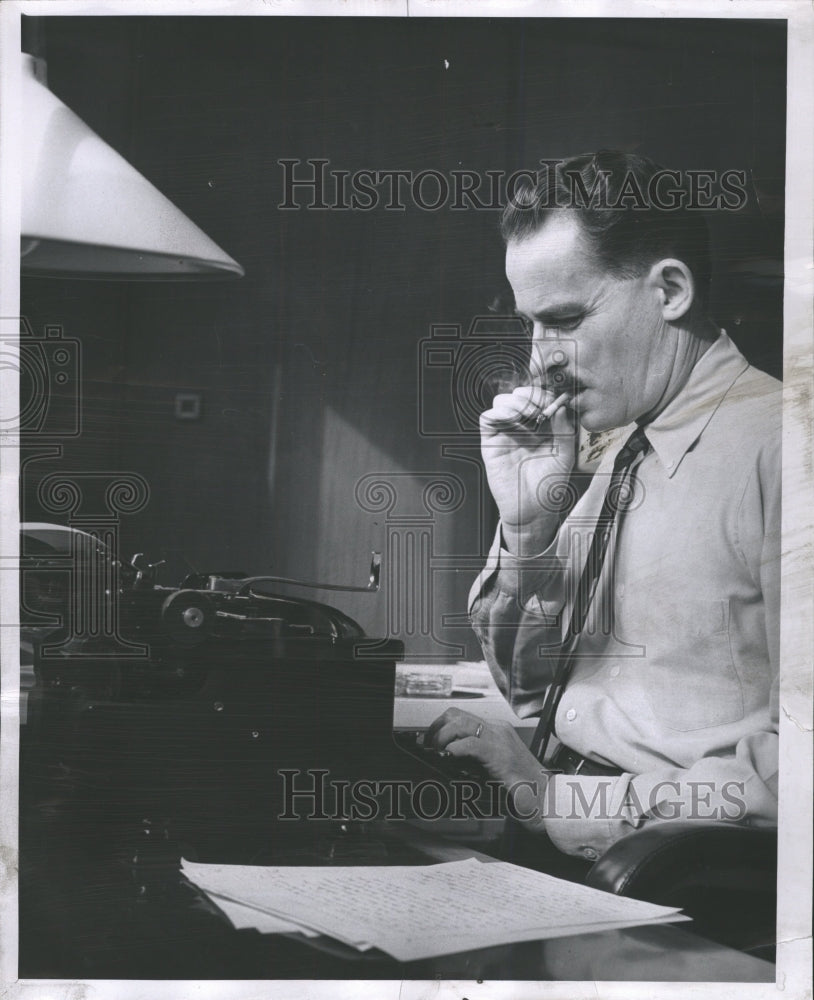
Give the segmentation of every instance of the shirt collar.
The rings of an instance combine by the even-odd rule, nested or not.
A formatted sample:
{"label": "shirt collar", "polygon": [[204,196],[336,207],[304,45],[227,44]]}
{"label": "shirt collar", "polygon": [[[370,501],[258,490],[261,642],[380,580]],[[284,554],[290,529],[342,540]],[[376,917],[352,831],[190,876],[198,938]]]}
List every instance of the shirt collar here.
{"label": "shirt collar", "polygon": [[723,329],[718,337],[694,366],[685,385],[667,406],[645,429],[649,441],[660,460],[669,478],[674,475],[687,452],[698,439],[733,384],[749,365]]}

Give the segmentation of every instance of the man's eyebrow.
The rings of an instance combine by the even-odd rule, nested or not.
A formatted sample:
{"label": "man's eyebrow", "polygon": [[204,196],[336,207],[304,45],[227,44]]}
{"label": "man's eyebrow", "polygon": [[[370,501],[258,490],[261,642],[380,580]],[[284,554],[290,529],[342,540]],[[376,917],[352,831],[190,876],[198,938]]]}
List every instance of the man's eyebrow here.
{"label": "man's eyebrow", "polygon": [[540,310],[533,311],[531,316],[516,307],[514,311],[516,315],[527,320],[535,319],[545,322],[552,322],[559,318],[577,316],[585,311],[585,304],[575,301],[571,302],[567,302],[557,303]]}

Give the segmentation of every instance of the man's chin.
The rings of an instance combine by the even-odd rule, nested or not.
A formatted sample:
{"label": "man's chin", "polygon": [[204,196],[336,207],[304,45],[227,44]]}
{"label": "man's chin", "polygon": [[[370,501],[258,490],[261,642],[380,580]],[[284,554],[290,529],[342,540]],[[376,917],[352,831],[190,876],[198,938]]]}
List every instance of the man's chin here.
{"label": "man's chin", "polygon": [[608,416],[589,411],[579,413],[578,420],[581,427],[586,431],[592,433],[598,433],[612,430],[621,425]]}

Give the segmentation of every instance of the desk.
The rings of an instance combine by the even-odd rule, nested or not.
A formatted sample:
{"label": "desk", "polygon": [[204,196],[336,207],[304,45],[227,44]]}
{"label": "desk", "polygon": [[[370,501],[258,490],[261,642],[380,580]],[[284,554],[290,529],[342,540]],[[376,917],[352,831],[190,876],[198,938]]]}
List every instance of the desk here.
{"label": "desk", "polygon": [[[297,936],[275,936],[235,930],[218,909],[179,874],[179,853],[197,859],[181,845],[162,841],[159,826],[144,840],[138,827],[142,799],[156,809],[170,801],[178,814],[207,815],[208,796],[218,794],[218,838],[243,845],[247,820],[257,823],[264,855],[244,864],[422,864],[480,856],[470,847],[444,840],[407,822],[361,824],[338,837],[342,824],[331,821],[273,825],[274,811],[262,784],[248,786],[237,799],[224,798],[221,786],[207,783],[208,771],[195,755],[207,750],[210,729],[201,725],[187,785],[168,788],[166,796],[146,797],[141,755],[127,781],[100,786],[105,767],[81,772],[82,756],[67,787],[50,729],[31,747],[29,733],[21,743],[20,924],[20,977],[30,979],[342,979],[418,979],[682,981],[774,981],[775,967],[694,935],[683,926],[661,925],[496,947],[404,964],[378,952],[360,955],[322,938],[314,945]],[[346,739],[346,702],[363,706],[355,715],[357,743],[376,747],[375,762],[390,768],[392,692],[363,671],[356,694],[336,684],[322,703],[325,719],[336,723],[332,752]],[[395,724],[402,728],[422,728],[451,704],[516,721],[496,690],[459,700],[397,698]],[[151,754],[150,783],[159,777],[169,724],[184,705],[156,702],[137,717],[127,752],[143,753],[140,725],[149,726],[143,739]],[[290,680],[274,690],[286,722],[297,706],[308,706],[314,675],[293,675],[303,692],[291,701]],[[255,782],[269,769],[241,758],[231,775],[254,765]],[[300,725],[284,730],[289,738],[309,746]],[[193,829],[193,840],[207,839],[204,821]],[[116,711],[101,736],[113,739]],[[96,753],[92,760],[103,766],[108,758]],[[333,678],[315,675],[325,686]],[[275,703],[262,689],[264,704]],[[244,815],[249,803],[257,815]],[[220,803],[237,803],[227,811]]]}
{"label": "desk", "polygon": [[[210,902],[178,873],[177,861],[158,852],[138,869],[126,855],[100,857],[89,843],[43,818],[26,829],[22,842],[20,882],[20,978],[189,979],[420,979],[682,981],[774,981],[774,966],[697,937],[682,926],[660,925],[490,948],[404,964],[379,953],[355,954],[322,938],[315,947],[297,936],[261,935],[254,931],[235,931]],[[368,844],[394,864],[456,860],[483,855],[402,823],[378,824]],[[313,856],[303,856],[298,863],[314,864]],[[356,854],[350,864],[365,860]]]}
{"label": "desk", "polygon": [[434,676],[449,675],[451,682],[451,693],[449,697],[419,697],[400,694],[397,679],[397,692],[394,702],[393,729],[425,729],[447,709],[452,707],[467,711],[489,722],[503,722],[511,724],[528,743],[537,725],[537,718],[519,719],[498,689],[485,662],[466,663],[446,665],[396,664],[397,678],[412,674]]}

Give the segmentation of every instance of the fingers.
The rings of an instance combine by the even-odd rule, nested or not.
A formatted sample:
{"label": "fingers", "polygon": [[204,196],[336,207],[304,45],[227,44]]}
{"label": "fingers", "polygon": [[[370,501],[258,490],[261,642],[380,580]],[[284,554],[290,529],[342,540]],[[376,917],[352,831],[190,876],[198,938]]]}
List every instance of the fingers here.
{"label": "fingers", "polygon": [[530,752],[526,745],[509,724],[496,723],[484,728],[480,736],[468,735],[450,741],[445,748],[446,752],[456,759],[460,758],[476,763],[481,772],[500,782],[511,792],[522,785],[534,790],[541,786],[544,790],[548,781],[538,761]]}
{"label": "fingers", "polygon": [[556,408],[549,420],[548,429],[549,433],[559,436],[570,435],[574,434],[576,429],[576,420],[570,397],[567,397],[565,402]]}
{"label": "fingers", "polygon": [[455,757],[463,757],[477,761],[484,764],[491,762],[491,755],[488,748],[489,744],[484,742],[482,738],[477,738],[473,735],[453,740],[446,745],[445,749]]}
{"label": "fingers", "polygon": [[[481,428],[486,432],[498,432],[508,430],[542,430],[546,423],[550,424],[549,431],[560,428],[560,433],[569,431],[571,424],[571,415],[564,403],[563,395],[538,386],[520,386],[511,393],[501,394],[494,398],[492,406],[481,415]],[[561,404],[553,414],[546,414],[545,409],[561,399]]]}
{"label": "fingers", "polygon": [[481,421],[491,427],[502,429],[519,425],[535,423],[541,410],[550,400],[545,390],[536,386],[520,386],[511,393],[498,394],[494,399],[491,407],[482,414]]}
{"label": "fingers", "polygon": [[534,779],[540,772],[540,764],[530,753],[511,725],[507,723],[488,723],[473,714],[451,707],[434,721],[425,734],[425,746],[446,751],[454,757],[468,759],[482,766],[485,773],[498,780],[510,784],[518,779],[530,776]]}
{"label": "fingers", "polygon": [[472,714],[455,708],[449,708],[431,724],[425,735],[425,746],[432,746],[440,750],[448,748],[451,742],[468,737],[473,737],[478,732],[482,733],[485,726],[483,720]]}

